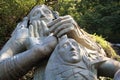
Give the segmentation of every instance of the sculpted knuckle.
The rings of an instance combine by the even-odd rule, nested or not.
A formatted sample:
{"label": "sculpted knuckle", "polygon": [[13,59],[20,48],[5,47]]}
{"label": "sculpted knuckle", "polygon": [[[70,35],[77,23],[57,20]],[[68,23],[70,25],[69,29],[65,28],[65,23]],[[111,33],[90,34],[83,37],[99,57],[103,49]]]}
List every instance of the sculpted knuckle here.
{"label": "sculpted knuckle", "polygon": [[72,17],[70,15],[66,15],[70,18]]}
{"label": "sculpted knuckle", "polygon": [[61,17],[57,20],[60,21],[64,18]]}

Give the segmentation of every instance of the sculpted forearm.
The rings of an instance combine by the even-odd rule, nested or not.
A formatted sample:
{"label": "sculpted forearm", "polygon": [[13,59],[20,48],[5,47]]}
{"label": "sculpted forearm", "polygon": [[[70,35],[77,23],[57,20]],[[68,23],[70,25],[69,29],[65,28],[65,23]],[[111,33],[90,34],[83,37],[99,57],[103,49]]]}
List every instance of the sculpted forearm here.
{"label": "sculpted forearm", "polygon": [[35,57],[40,55],[36,54],[33,54],[35,53],[31,50],[28,50],[28,51],[21,53],[10,58],[8,58],[3,61],[1,61],[0,66],[0,80],[16,80],[21,77],[29,71],[39,60],[39,59]]}
{"label": "sculpted forearm", "polygon": [[[8,58],[5,59],[0,62],[0,80],[16,80],[18,79],[27,73],[32,67],[36,66],[38,62],[39,62],[46,57],[50,55],[50,54],[53,50],[55,47],[57,43],[57,39],[54,37],[48,37],[50,38],[46,40],[41,44],[36,45],[32,48],[22,53],[20,53],[12,57]],[[46,45],[45,43],[46,41]]]}
{"label": "sculpted forearm", "polygon": [[101,76],[109,77],[113,78],[115,73],[118,72],[116,71],[120,69],[120,62],[116,61],[112,59],[108,59],[108,60],[100,65],[98,69],[98,75]]}
{"label": "sculpted forearm", "polygon": [[26,39],[18,40],[14,40],[14,38],[9,39],[8,41],[4,46],[0,52],[0,60],[2,60],[6,58],[8,58],[18,53],[22,52],[26,49],[24,45],[23,47],[23,43],[21,41]]}
{"label": "sculpted forearm", "polygon": [[[37,53],[33,50],[28,50],[28,51],[21,53],[10,58],[6,59],[3,61],[1,61],[0,66],[0,80],[16,80],[26,74],[30,69],[36,65],[37,65],[38,62],[42,59],[46,57],[47,53],[46,52],[44,56],[43,53],[43,52],[40,53],[39,51],[39,54]],[[40,50],[42,51],[44,50]]]}

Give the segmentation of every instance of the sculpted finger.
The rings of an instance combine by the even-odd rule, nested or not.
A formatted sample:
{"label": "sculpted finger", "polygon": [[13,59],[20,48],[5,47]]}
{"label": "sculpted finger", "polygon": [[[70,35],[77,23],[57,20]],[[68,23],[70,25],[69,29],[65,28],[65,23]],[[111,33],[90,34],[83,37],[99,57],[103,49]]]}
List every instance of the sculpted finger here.
{"label": "sculpted finger", "polygon": [[22,22],[18,23],[17,26],[13,32],[12,32],[11,36],[14,36],[12,35],[16,34],[17,31],[21,29],[27,28],[28,19],[29,18],[25,17]]}
{"label": "sculpted finger", "polygon": [[70,23],[72,23],[73,19],[71,18],[67,18],[69,19],[62,20],[54,25],[49,29],[50,32],[54,32],[55,29],[63,24]]}
{"label": "sculpted finger", "polygon": [[70,18],[70,16],[68,15],[66,16],[60,17],[57,19],[56,19],[53,21],[47,24],[47,25],[49,28],[58,22],[65,19]]}
{"label": "sculpted finger", "polygon": [[74,27],[70,25],[74,25],[70,23],[65,23],[67,24],[64,24],[56,28],[55,32],[54,30],[54,35],[58,34],[59,32],[67,28]]}
{"label": "sculpted finger", "polygon": [[29,28],[29,35],[30,37],[34,37],[33,25],[30,25]]}
{"label": "sculpted finger", "polygon": [[23,22],[23,27],[26,28],[28,27],[28,17],[24,17]]}
{"label": "sculpted finger", "polygon": [[37,32],[38,28],[37,21],[33,21],[33,25],[34,33],[35,37],[39,37],[38,32],[38,30]]}
{"label": "sculpted finger", "polygon": [[69,15],[66,16],[71,19],[71,23],[76,27],[78,26],[77,22]]}
{"label": "sculpted finger", "polygon": [[55,47],[57,44],[57,38],[53,36],[49,36],[44,40],[42,45],[46,48],[45,51],[51,52]]}
{"label": "sculpted finger", "polygon": [[17,29],[20,29],[27,28],[28,24],[28,17],[24,17],[23,21],[21,22],[17,25]]}
{"label": "sculpted finger", "polygon": [[41,23],[43,30],[44,36],[46,36],[50,33],[49,32],[47,25],[44,21],[41,21]]}
{"label": "sculpted finger", "polygon": [[42,26],[40,21],[38,19],[37,24],[37,35],[40,37],[41,36]]}
{"label": "sculpted finger", "polygon": [[56,19],[53,21],[47,24],[48,28],[49,28],[55,24],[56,23],[62,20],[62,18],[57,18],[59,19]]}
{"label": "sculpted finger", "polygon": [[58,38],[66,34],[74,29],[73,27],[69,27],[71,28],[67,28],[59,32],[57,35]]}
{"label": "sculpted finger", "polygon": [[20,26],[21,23],[22,22],[18,23],[16,28],[15,29],[12,33],[11,36],[15,35],[20,28],[21,30],[21,24]]}
{"label": "sculpted finger", "polygon": [[36,38],[37,37],[39,37],[39,30],[40,24],[38,19],[36,22],[35,31]]}

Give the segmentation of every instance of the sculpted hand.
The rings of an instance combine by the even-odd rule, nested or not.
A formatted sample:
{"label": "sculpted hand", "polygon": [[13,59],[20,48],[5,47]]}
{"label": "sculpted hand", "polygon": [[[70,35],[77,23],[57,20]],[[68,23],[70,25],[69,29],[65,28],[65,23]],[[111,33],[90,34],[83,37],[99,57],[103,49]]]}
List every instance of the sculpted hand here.
{"label": "sculpted hand", "polygon": [[88,34],[81,29],[80,28],[73,18],[71,16],[67,15],[67,16],[60,17],[52,22],[48,23],[49,31],[58,37],[60,37],[65,34],[67,34],[68,37],[71,38],[75,39],[77,42],[86,47],[89,49],[93,50],[97,47],[94,47],[95,44],[97,44],[90,41],[91,40]]}
{"label": "sculpted hand", "polygon": [[[68,37],[71,33],[72,32],[76,32],[76,31],[77,24],[71,16],[67,15],[67,16],[60,17],[52,22],[48,24],[49,30],[49,31],[55,35],[57,35],[57,37],[60,37],[65,34],[68,34]],[[76,34],[77,34],[78,33],[76,33]],[[72,37],[72,36],[71,35],[71,37]]]}
{"label": "sculpted hand", "polygon": [[31,48],[35,51],[33,52],[40,54],[38,55],[42,57],[40,58],[44,58],[50,55],[53,50],[54,50],[56,45],[57,45],[57,38],[53,36],[49,36],[47,37],[38,44],[35,45]]}
{"label": "sculpted hand", "polygon": [[37,20],[33,20],[35,21],[32,21],[31,25],[30,23],[28,34],[29,32],[29,37],[27,41],[27,45],[26,45],[28,49],[29,49],[35,45],[38,44],[40,44],[44,38],[48,36],[48,30],[47,26],[44,21]]}
{"label": "sculpted hand", "polygon": [[[43,34],[37,34],[38,31],[35,31],[37,26],[33,27],[31,24],[32,27],[29,27],[29,30],[24,26],[18,26],[14,32],[13,31],[12,37],[8,42],[7,44],[2,50],[0,54],[0,80],[17,80],[24,75],[31,69],[35,66],[43,59],[50,55],[50,54],[54,49],[57,43],[57,39],[53,36],[45,37],[46,38],[39,36],[42,35],[43,37]],[[20,47],[24,47],[25,46],[27,42],[29,42],[28,48],[32,48],[30,49],[29,49],[23,52],[20,53],[16,52],[19,51]],[[29,39],[31,39],[28,35],[28,31],[29,31],[29,35],[31,35],[32,36],[32,40],[28,41]],[[39,38],[43,38],[44,39],[39,39]],[[34,30],[34,32],[30,32],[32,31]],[[17,55],[14,54],[17,53],[19,54],[15,54]],[[20,43],[25,43],[23,44]],[[18,50],[16,51],[17,48]],[[27,40],[26,39],[27,36]],[[25,38],[25,42],[24,40]],[[21,46],[22,45],[24,46]]]}
{"label": "sculpted hand", "polygon": [[43,54],[41,56],[50,54],[51,52],[51,50],[52,52],[55,47],[57,43],[57,39],[53,36],[48,36],[47,38],[48,33],[47,35],[47,24],[46,26],[45,22],[41,21],[41,22],[38,20],[34,20],[36,21],[33,21],[31,25],[29,27],[29,34],[30,38],[29,36],[27,43],[28,41],[27,48],[29,49],[33,48],[35,51],[36,52],[39,54]]}
{"label": "sculpted hand", "polygon": [[23,47],[26,45],[24,45],[26,42],[27,37],[28,39],[28,28],[27,27],[28,19],[29,18],[25,17],[22,22],[19,23],[14,31],[13,31],[11,39],[13,40],[11,40],[13,44],[14,43],[15,43],[17,47],[18,44],[19,48],[18,46],[17,49],[20,48],[22,49],[26,47]]}
{"label": "sculpted hand", "polygon": [[9,57],[13,56],[13,55],[23,51],[24,49],[25,51],[25,45],[24,44],[28,36],[28,32],[27,25],[28,20],[26,16],[23,21],[18,24],[16,28],[13,32],[11,37],[5,45],[0,52],[0,54],[1,58],[0,59],[4,59]]}
{"label": "sculpted hand", "polygon": [[44,21],[34,20],[36,21],[33,21],[31,25],[29,27],[29,34],[30,38],[29,36],[28,41],[27,48],[29,49],[33,48],[35,51],[35,52],[39,53],[43,53],[45,55],[46,54],[50,54],[51,52],[55,47],[57,43],[57,39],[53,36],[46,36],[48,35],[47,31],[48,32],[47,26]]}
{"label": "sculpted hand", "polygon": [[16,40],[24,39],[28,37],[28,31],[27,27],[28,19],[29,18],[25,17],[22,22],[18,23],[17,27],[16,28],[13,32],[11,36],[13,37],[11,38],[14,38]]}

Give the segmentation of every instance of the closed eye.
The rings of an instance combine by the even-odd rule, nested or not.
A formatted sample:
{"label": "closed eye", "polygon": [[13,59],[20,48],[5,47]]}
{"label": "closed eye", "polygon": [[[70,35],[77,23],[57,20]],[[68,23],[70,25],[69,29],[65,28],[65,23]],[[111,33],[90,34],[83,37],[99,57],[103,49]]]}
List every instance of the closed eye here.
{"label": "closed eye", "polygon": [[33,15],[34,16],[38,16],[36,15],[41,14],[40,11],[36,11]]}
{"label": "closed eye", "polygon": [[50,14],[52,13],[48,10],[44,10],[44,13],[46,14]]}

